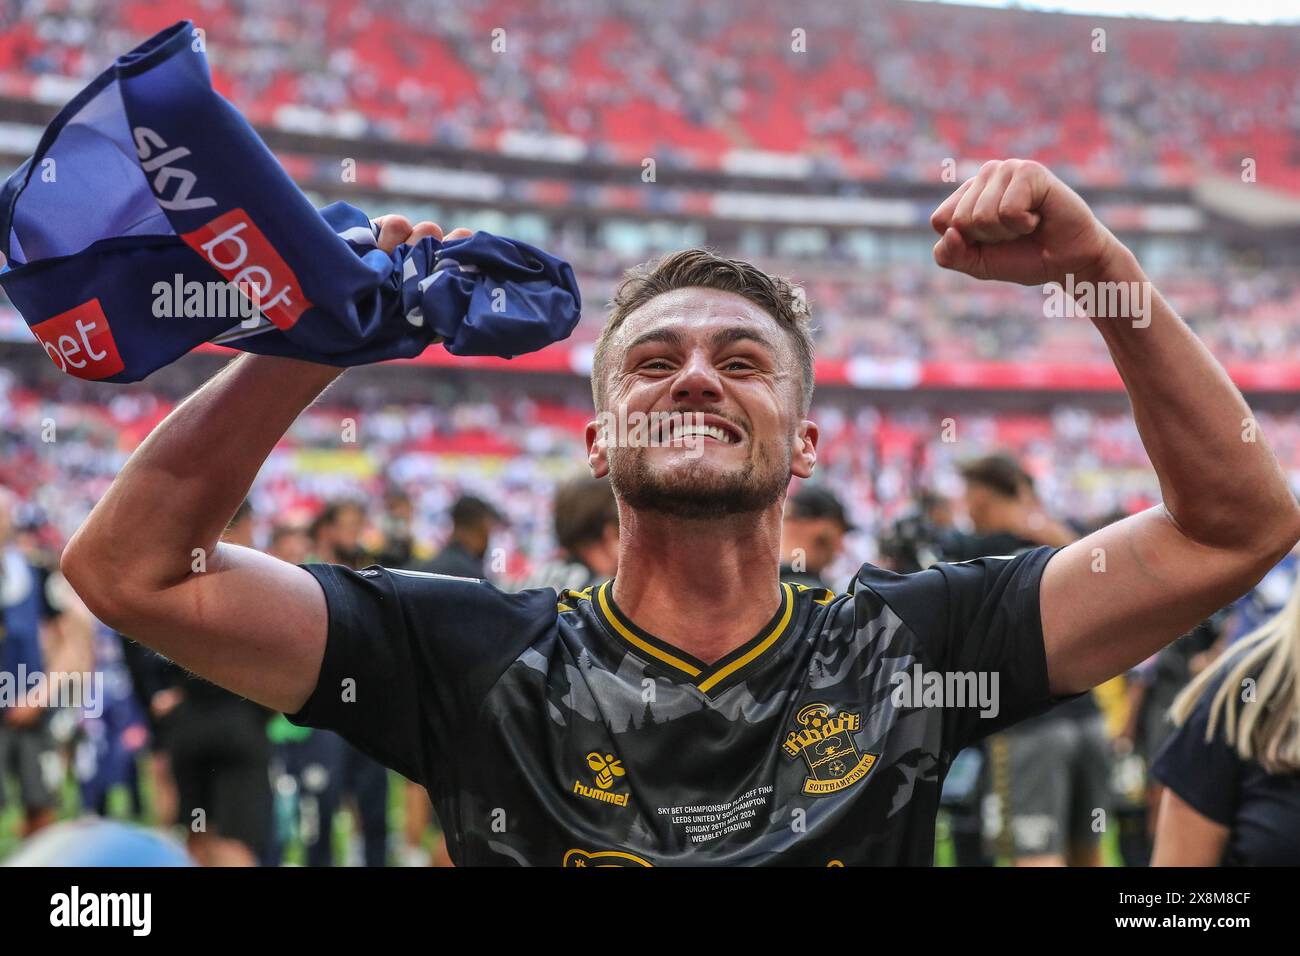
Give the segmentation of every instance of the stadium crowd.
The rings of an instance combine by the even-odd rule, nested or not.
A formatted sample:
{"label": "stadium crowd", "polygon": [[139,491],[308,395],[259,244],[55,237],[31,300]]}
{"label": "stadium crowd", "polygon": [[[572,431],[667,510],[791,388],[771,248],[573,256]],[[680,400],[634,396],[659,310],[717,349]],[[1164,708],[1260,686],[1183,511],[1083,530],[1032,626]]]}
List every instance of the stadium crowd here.
{"label": "stadium crowd", "polygon": [[[1045,291],[999,283],[972,284],[921,261],[896,263],[887,269],[866,266],[830,251],[815,260],[782,260],[765,264],[777,274],[789,274],[803,285],[815,318],[818,354],[834,357],[940,362],[971,361],[1107,363],[1105,346],[1086,319],[1045,315]],[[1300,325],[1291,319],[1300,312],[1300,272],[1286,267],[1261,268],[1222,262],[1195,269],[1181,268],[1153,272],[1152,281],[1225,364],[1300,360]],[[606,302],[616,285],[622,268],[614,259],[597,269],[591,257],[582,256],[581,284],[589,302]],[[594,341],[600,330],[600,310],[590,310],[573,335],[576,341]]]}
{"label": "stadium crowd", "polygon": [[[389,489],[403,492],[412,502],[411,531],[425,552],[448,534],[448,508],[459,494],[473,492],[494,501],[509,521],[499,543],[511,574],[524,575],[553,548],[546,508],[555,487],[582,467],[582,429],[592,413],[583,382],[553,397],[537,397],[520,382],[499,375],[473,397],[438,381],[436,372],[412,369],[405,373],[429,378],[428,400],[403,403],[360,389],[339,405],[327,400],[308,409],[270,459],[251,495],[259,538],[269,532],[271,521],[310,516],[327,501],[348,497],[378,503]],[[828,393],[813,410],[824,435],[818,478],[842,496],[864,532],[851,542],[843,564],[845,572],[877,556],[874,541],[910,507],[912,494],[922,486],[952,497],[961,488],[959,462],[991,450],[1005,450],[1025,462],[1053,507],[1086,522],[1121,511],[1128,514],[1158,500],[1158,491],[1130,417],[1067,404],[1048,411],[1011,412],[956,402],[949,408],[879,408]],[[22,496],[33,524],[45,527],[53,542],[71,534],[120,469],[132,449],[175,405],[174,399],[145,387],[91,392],[71,382],[53,389],[18,385],[10,373],[0,371],[0,480]],[[1260,413],[1259,424],[1292,474],[1300,474],[1300,424],[1293,416]]]}
{"label": "stadium crowd", "polygon": [[[416,0],[373,8],[355,0],[305,4],[276,0],[208,0],[198,5],[134,2],[102,4],[77,0],[6,0],[0,7],[0,76],[9,92],[24,96],[41,77],[89,78],[114,56],[177,18],[195,16],[205,28],[217,85],[257,122],[291,125],[309,110],[335,118],[347,133],[491,149],[504,132],[562,134],[619,157],[653,155],[711,167],[729,150],[756,149],[812,156],[832,171],[845,162],[867,167],[883,178],[931,178],[936,156],[1023,155],[1039,159],[1071,180],[1098,184],[1174,182],[1197,166],[1239,173],[1243,143],[1250,142],[1261,180],[1300,190],[1300,165],[1294,158],[1300,123],[1294,64],[1300,55],[1295,32],[1216,24],[1178,24],[890,2],[868,4],[837,0],[792,12],[772,0],[709,6],[686,1],[593,3],[588,0],[472,0],[434,8]],[[991,70],[1013,33],[1021,54],[1019,71]]]}
{"label": "stadium crowd", "polygon": [[[971,284],[920,262],[901,262],[884,269],[838,259],[831,253],[822,259],[756,259],[778,274],[788,275],[803,285],[815,318],[814,333],[818,356],[849,361],[860,359],[883,363],[1005,363],[1029,366],[1096,366],[1108,364],[1105,346],[1084,317],[1045,315],[1050,302],[1043,289],[991,283]],[[1153,282],[1226,366],[1270,365],[1279,367],[1300,362],[1300,275],[1295,268],[1220,263],[1196,269],[1183,268],[1153,274]],[[590,346],[598,336],[604,311],[599,306],[610,299],[628,260],[587,250],[568,251],[582,265],[577,274],[588,306],[565,347]],[[31,344],[31,333],[0,291],[0,339]]]}

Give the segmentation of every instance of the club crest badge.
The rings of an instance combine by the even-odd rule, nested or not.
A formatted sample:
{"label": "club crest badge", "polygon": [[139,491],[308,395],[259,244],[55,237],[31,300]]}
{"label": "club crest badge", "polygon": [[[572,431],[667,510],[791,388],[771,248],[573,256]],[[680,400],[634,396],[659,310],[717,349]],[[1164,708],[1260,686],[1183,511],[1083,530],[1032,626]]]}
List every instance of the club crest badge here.
{"label": "club crest badge", "polygon": [[877,760],[877,755],[859,752],[852,735],[860,729],[860,714],[848,712],[832,713],[830,707],[822,702],[805,705],[797,714],[794,720],[800,727],[788,733],[782,747],[790,759],[804,757],[809,773],[802,788],[804,793],[815,796],[824,795],[843,790],[865,778]]}

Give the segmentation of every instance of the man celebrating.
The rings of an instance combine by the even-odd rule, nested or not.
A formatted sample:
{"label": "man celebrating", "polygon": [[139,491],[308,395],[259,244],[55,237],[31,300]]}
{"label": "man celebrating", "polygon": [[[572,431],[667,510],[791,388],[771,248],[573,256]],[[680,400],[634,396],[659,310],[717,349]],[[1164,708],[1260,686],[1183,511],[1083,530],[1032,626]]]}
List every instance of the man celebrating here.
{"label": "man celebrating", "polygon": [[[1066,547],[936,567],[904,577],[864,566],[846,596],[779,582],[782,503],[789,479],[813,474],[820,432],[806,416],[814,382],[808,316],[797,289],[744,263],[687,250],[626,278],[595,352],[592,379],[596,410],[682,415],[676,442],[617,447],[595,421],[586,428],[591,472],[610,475],[620,508],[618,576],[590,591],[502,593],[483,581],[330,565],[293,566],[217,540],[264,459],[297,415],[339,370],[258,355],[237,358],[177,409],[143,442],[65,552],[64,573],[98,616],[202,675],[313,726],[334,728],[393,768],[431,787],[456,864],[629,865],[794,863],[816,865],[930,863],[940,783],[960,747],[1129,668],[1253,585],[1300,538],[1300,512],[1266,444],[1242,439],[1249,410],[1223,370],[1159,295],[1142,321],[1094,317],[1124,380],[1166,501]],[[1136,260],[1070,189],[1037,162],[989,162],[934,212],[937,264],[981,278],[1088,289],[1100,282],[1145,282]],[[388,216],[380,234],[385,249],[439,230]],[[193,548],[208,553],[206,572],[192,572]]]}

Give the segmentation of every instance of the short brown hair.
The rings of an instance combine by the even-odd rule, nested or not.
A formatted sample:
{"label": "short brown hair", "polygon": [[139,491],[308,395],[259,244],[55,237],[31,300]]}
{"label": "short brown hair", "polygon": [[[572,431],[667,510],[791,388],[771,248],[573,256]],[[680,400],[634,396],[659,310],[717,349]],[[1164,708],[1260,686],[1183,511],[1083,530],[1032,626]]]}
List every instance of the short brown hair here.
{"label": "short brown hair", "polygon": [[580,547],[600,540],[609,526],[618,524],[617,504],[608,478],[583,477],[568,480],[557,489],[554,500],[554,527],[557,543],[569,557],[576,558]]}
{"label": "short brown hair", "polygon": [[969,484],[976,484],[990,489],[1004,498],[1017,498],[1022,489],[1033,490],[1033,480],[1016,460],[1005,454],[993,454],[962,463],[958,468],[963,479]]}
{"label": "short brown hair", "polygon": [[608,342],[629,314],[660,294],[684,288],[701,287],[738,294],[768,312],[786,332],[793,345],[799,366],[802,389],[800,415],[807,414],[814,387],[814,351],[810,313],[802,288],[785,277],[769,275],[748,262],[721,256],[704,249],[689,249],[664,255],[658,259],[627,270],[610,304],[611,313],[596,343],[592,368],[593,399],[598,412],[603,404]]}

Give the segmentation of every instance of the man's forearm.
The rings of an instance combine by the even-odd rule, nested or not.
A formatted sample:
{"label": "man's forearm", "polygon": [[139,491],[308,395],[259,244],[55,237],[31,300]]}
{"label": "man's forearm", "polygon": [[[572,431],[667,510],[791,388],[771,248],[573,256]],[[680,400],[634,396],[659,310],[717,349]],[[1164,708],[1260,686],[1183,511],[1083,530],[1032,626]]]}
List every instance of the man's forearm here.
{"label": "man's forearm", "polygon": [[113,580],[105,584],[115,592],[147,593],[174,585],[191,573],[197,548],[209,555],[269,454],[297,417],[342,370],[285,358],[245,355],[235,359],[175,409],[140,445],[68,546],[65,565],[97,568],[101,574],[111,572]]}
{"label": "man's forearm", "polygon": [[1184,534],[1201,545],[1220,548],[1289,548],[1300,531],[1300,513],[1283,473],[1253,419],[1251,411],[1221,365],[1153,287],[1133,255],[1123,248],[1099,274],[1082,277],[1096,289],[1098,283],[1139,283],[1128,288],[1149,291],[1149,315],[1094,318],[1129,394],[1141,439],[1159,479],[1165,507]]}

